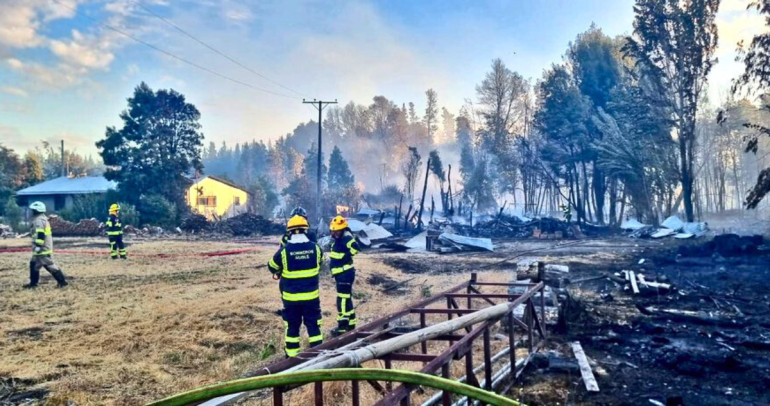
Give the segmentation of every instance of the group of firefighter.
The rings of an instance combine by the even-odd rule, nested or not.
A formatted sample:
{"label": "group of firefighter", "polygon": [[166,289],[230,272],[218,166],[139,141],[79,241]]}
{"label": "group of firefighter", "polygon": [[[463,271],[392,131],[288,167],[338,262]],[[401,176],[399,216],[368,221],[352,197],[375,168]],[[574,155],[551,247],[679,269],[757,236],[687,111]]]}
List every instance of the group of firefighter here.
{"label": "group of firefighter", "polygon": [[[267,264],[274,279],[278,280],[283,304],[282,315],[285,331],[285,353],[287,357],[294,357],[300,353],[300,329],[303,322],[307,330],[309,347],[318,346],[324,339],[321,331],[322,317],[320,303],[319,274],[323,259],[322,251],[316,240],[315,232],[310,231],[306,210],[299,207],[294,209],[287,225],[287,231],[281,240],[279,249]],[[337,336],[355,328],[357,321],[352,296],[355,273],[353,258],[361,250],[344,217],[335,216],[330,223],[331,245],[329,256],[331,273],[336,282],[337,328],[332,333]],[[41,268],[45,268],[53,277],[60,288],[68,285],[64,273],[52,260],[53,246],[51,227],[46,214],[46,205],[37,200],[29,206],[32,212],[31,231],[33,251],[29,266],[30,282],[23,288],[32,289],[38,286]],[[127,253],[123,240],[123,228],[120,218],[120,205],[112,204],[109,209],[109,216],[105,224],[112,259],[127,259]]]}
{"label": "group of firefighter", "polygon": [[[323,335],[321,330],[322,318],[320,303],[319,274],[323,259],[322,251],[309,227],[305,209],[296,208],[287,223],[287,231],[281,241],[281,246],[268,263],[268,267],[274,278],[278,280],[283,304],[282,315],[285,330],[284,347],[286,357],[296,357],[300,351],[300,331],[302,323],[306,326],[309,346],[314,347],[322,343]],[[330,263],[330,271],[336,283],[337,327],[332,333],[337,336],[355,328],[357,321],[352,296],[355,272],[352,258],[362,250],[351,231],[345,218],[338,215],[332,219],[329,227],[331,236]]]}

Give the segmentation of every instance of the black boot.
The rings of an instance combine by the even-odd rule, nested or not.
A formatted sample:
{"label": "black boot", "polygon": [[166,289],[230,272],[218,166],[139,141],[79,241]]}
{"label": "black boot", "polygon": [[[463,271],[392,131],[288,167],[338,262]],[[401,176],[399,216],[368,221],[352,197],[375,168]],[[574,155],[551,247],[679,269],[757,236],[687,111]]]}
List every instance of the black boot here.
{"label": "black boot", "polygon": [[29,265],[30,269],[30,283],[23,286],[23,288],[28,289],[32,289],[37,287],[38,286],[39,278],[39,270],[35,268],[35,263],[31,261]]}
{"label": "black boot", "polygon": [[65,277],[61,270],[57,270],[52,272],[51,272],[53,277],[57,282],[57,287],[62,288],[67,286],[68,284],[66,281]]}

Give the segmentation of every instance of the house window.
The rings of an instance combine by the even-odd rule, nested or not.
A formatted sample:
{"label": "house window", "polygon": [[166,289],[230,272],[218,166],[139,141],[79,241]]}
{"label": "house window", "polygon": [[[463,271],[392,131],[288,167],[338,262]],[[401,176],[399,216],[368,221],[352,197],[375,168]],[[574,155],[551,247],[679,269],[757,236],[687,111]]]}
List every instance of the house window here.
{"label": "house window", "polygon": [[241,205],[240,201],[240,197],[239,196],[235,196],[234,199],[234,204],[235,206],[239,206]]}
{"label": "house window", "polygon": [[198,197],[198,206],[215,207],[216,207],[216,196],[201,196],[203,197]]}

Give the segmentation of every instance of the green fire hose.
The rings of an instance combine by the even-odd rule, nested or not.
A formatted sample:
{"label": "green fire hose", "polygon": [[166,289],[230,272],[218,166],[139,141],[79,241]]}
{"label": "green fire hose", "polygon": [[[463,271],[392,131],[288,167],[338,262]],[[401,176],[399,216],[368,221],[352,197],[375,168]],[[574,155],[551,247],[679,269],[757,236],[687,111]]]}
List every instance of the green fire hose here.
{"label": "green fire hose", "polygon": [[182,393],[151,403],[147,406],[179,406],[207,400],[226,395],[274,387],[304,384],[323,381],[376,380],[398,382],[429,387],[449,392],[495,406],[522,406],[518,402],[500,395],[459,382],[431,375],[411,371],[379,369],[375,368],[343,368],[335,369],[300,371],[284,374],[268,375],[225,382],[207,386]]}

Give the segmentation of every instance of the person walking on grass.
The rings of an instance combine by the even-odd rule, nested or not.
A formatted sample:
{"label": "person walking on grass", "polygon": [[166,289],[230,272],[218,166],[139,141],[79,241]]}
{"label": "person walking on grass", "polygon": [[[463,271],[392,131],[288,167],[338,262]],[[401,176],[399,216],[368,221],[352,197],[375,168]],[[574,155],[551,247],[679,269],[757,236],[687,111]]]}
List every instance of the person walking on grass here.
{"label": "person walking on grass", "polygon": [[61,288],[67,286],[68,284],[64,275],[60,268],[55,264],[52,258],[53,250],[53,245],[52,234],[50,224],[46,215],[46,207],[44,203],[36,201],[29,206],[33,214],[30,233],[33,244],[33,250],[32,257],[29,264],[30,278],[30,283],[24,286],[25,289],[33,289],[38,286],[40,273],[40,269],[44,268],[53,276],[57,283],[57,287]]}

